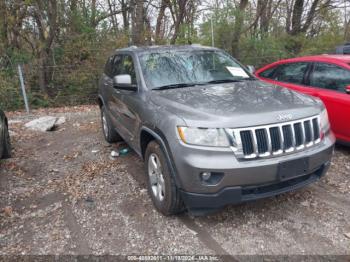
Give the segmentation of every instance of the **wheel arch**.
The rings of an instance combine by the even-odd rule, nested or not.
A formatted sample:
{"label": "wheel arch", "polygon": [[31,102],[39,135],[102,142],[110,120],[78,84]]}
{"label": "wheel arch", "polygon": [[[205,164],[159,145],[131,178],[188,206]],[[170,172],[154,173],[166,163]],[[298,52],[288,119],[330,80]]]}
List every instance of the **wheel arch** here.
{"label": "wheel arch", "polygon": [[105,104],[103,97],[100,95],[99,94],[97,100],[96,98],[97,103],[99,106],[99,108],[103,108],[101,107],[104,106]]}
{"label": "wheel arch", "polygon": [[177,175],[176,167],[175,167],[172,154],[170,150],[169,145],[163,133],[159,130],[155,130],[148,127],[143,127],[141,128],[140,137],[140,143],[141,155],[144,160],[145,160],[145,154],[147,147],[147,146],[151,141],[155,141],[159,143],[165,155],[168,164],[170,169],[171,174],[174,178],[176,185],[180,188],[181,188],[181,184]]}

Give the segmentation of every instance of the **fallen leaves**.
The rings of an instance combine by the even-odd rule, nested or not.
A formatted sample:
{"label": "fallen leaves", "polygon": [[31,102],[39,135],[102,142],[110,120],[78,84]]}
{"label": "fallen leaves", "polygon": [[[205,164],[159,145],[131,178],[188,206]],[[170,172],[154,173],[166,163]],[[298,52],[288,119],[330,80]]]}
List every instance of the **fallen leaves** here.
{"label": "fallen leaves", "polygon": [[67,161],[71,161],[82,155],[82,151],[77,151],[75,152],[70,153],[72,154],[64,155],[63,158],[67,163]]}
{"label": "fallen leaves", "polygon": [[86,198],[90,198],[89,194],[92,193],[88,190],[93,190],[104,189],[100,187],[90,188],[92,187],[85,186],[91,182],[91,181],[97,178],[102,176],[113,168],[113,164],[111,162],[104,160],[98,161],[87,161],[82,164],[81,169],[66,176],[63,181],[59,182],[58,186],[61,187],[62,191],[68,192],[75,200]]}
{"label": "fallen leaves", "polygon": [[11,206],[7,206],[3,209],[3,213],[6,215],[4,216],[11,217],[13,213],[13,210]]}
{"label": "fallen leaves", "polygon": [[14,161],[12,160],[7,160],[9,161],[5,161],[1,166],[1,167],[9,172],[13,172],[16,176],[24,176],[25,174],[25,170]]}

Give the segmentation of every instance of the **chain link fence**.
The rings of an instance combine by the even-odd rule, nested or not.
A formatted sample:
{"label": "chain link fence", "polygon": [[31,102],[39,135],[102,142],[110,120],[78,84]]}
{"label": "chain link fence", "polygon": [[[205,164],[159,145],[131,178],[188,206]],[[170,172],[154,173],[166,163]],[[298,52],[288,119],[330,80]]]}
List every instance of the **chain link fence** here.
{"label": "chain link fence", "polygon": [[[101,58],[88,63],[64,64],[57,64],[47,65],[44,67],[34,62],[20,65],[22,70],[26,92],[30,108],[69,106],[96,103],[98,87],[98,81],[104,67],[104,61],[108,55],[106,54],[100,54]],[[8,63],[5,65],[0,65],[0,108],[6,111],[25,109],[25,103],[21,89],[18,67],[18,64]],[[258,68],[268,63],[284,58],[278,54],[277,56],[247,56],[240,59],[241,62],[246,65],[252,65]],[[44,86],[40,81],[46,77]],[[46,71],[46,75],[42,74]]]}
{"label": "chain link fence", "polygon": [[[96,103],[99,78],[102,72],[103,66],[70,65],[66,64],[56,65],[49,65],[44,68],[33,63],[16,66],[10,66],[0,69],[0,108],[6,111],[16,110],[25,108],[24,96],[21,90],[20,73],[20,69],[23,76],[26,93],[30,108],[67,106]],[[40,82],[43,77],[47,77],[44,85]],[[42,74],[46,71],[46,75]]]}

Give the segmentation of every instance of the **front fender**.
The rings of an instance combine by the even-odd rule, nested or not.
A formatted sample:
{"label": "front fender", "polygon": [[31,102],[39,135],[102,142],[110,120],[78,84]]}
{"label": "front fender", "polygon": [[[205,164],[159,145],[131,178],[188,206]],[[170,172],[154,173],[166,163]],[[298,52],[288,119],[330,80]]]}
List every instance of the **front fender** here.
{"label": "front fender", "polygon": [[146,127],[148,126],[144,126],[141,128],[141,132],[144,131],[148,133],[154,137],[155,139],[160,145],[165,155],[171,174],[173,177],[178,188],[181,188],[181,182],[177,174],[178,174],[175,165],[174,166],[173,156],[172,152],[171,152],[169,144],[165,136],[162,132],[162,131],[156,128]]}

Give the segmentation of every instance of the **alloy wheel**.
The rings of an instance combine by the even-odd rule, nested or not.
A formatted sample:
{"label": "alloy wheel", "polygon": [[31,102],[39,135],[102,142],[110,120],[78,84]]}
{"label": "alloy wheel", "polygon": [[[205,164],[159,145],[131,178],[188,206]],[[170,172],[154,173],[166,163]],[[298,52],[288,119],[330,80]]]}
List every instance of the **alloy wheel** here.
{"label": "alloy wheel", "polygon": [[165,194],[165,182],[159,157],[154,153],[153,153],[149,156],[148,163],[148,172],[151,186],[152,192],[155,198],[160,202],[164,200]]}
{"label": "alloy wheel", "polygon": [[106,117],[105,112],[102,113],[102,118],[103,130],[106,137],[108,137],[109,132],[108,129],[108,125]]}

